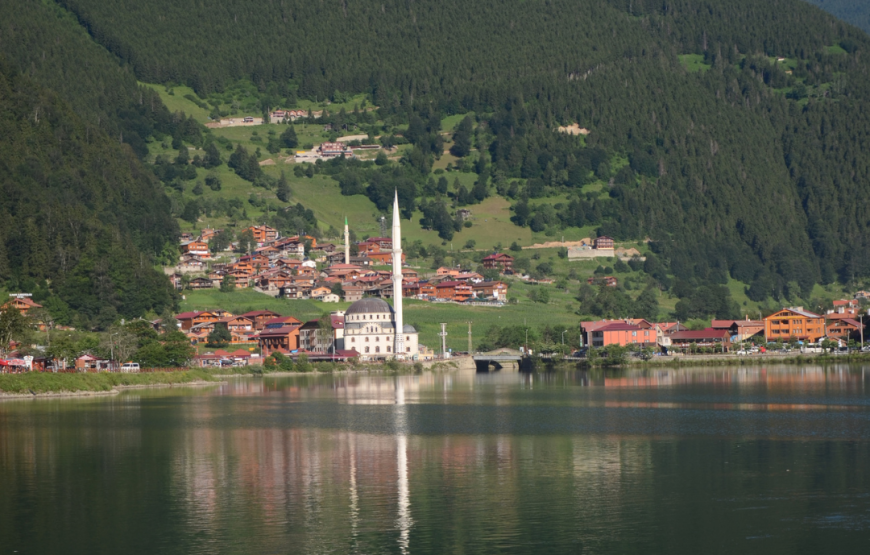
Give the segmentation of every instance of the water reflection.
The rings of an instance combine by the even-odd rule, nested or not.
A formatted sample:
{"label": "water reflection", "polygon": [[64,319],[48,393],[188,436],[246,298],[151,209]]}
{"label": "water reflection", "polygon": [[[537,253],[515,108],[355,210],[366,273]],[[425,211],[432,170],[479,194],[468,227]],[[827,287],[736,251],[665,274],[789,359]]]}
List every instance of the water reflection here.
{"label": "water reflection", "polygon": [[234,380],[219,389],[159,395],[150,391],[97,400],[0,403],[0,547],[36,553],[440,553],[643,552],[668,553],[711,551],[772,552],[848,551],[870,540],[870,417],[863,367],[807,367],[518,374],[431,373],[411,376],[338,375]]}

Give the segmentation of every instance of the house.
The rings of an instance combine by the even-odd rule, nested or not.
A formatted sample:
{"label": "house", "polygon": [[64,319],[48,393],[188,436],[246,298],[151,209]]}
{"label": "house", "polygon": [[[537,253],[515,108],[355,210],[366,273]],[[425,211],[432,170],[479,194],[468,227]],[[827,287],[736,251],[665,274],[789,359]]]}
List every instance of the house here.
{"label": "house", "polygon": [[592,276],[587,279],[587,283],[590,285],[604,286],[609,287],[618,287],[618,278],[614,276]]}
{"label": "house", "polygon": [[204,277],[198,277],[190,280],[188,287],[190,290],[208,289],[214,288],[214,282],[210,278]]}
{"label": "house", "polygon": [[209,240],[222,231],[223,230],[218,230],[211,228],[207,228],[202,230],[199,237],[199,241],[207,243]]}
{"label": "house", "polygon": [[670,335],[671,345],[671,349],[689,350],[693,346],[704,348],[712,348],[717,349],[721,348],[722,352],[728,352],[731,346],[731,337],[728,330],[710,328],[706,328],[702,330],[690,330],[674,332]]}
{"label": "house", "polygon": [[319,251],[323,254],[328,255],[336,252],[336,246],[331,243],[323,243],[311,248],[311,251]]}
{"label": "house", "polygon": [[296,319],[296,323],[286,325],[282,323],[270,326],[260,331],[257,337],[258,345],[261,351],[263,357],[267,357],[276,351],[289,352],[300,348],[300,342],[299,331],[301,327],[301,323]]}
{"label": "house", "polygon": [[847,342],[851,339],[860,339],[863,326],[859,321],[851,318],[841,318],[827,322],[827,338],[838,338]]}
{"label": "house", "polygon": [[625,346],[635,344],[650,346],[656,344],[657,340],[656,329],[645,329],[635,324],[628,323],[624,321],[584,322],[581,327],[586,337],[586,344],[595,347],[605,347],[611,345]]}
{"label": "house", "polygon": [[242,316],[227,316],[217,321],[216,325],[224,327],[230,332],[241,333],[253,332],[256,331],[254,327],[254,321],[249,318]]}
{"label": "house", "polygon": [[[732,336],[732,340],[740,342],[750,340],[754,338],[763,339],[764,333],[764,321],[760,320],[747,320],[736,320],[728,329]],[[714,324],[712,327],[717,328]]]}
{"label": "house", "polygon": [[613,239],[607,236],[603,236],[593,239],[593,249],[614,249],[615,245]]}
{"label": "house", "polygon": [[479,299],[499,301],[500,302],[507,302],[507,293],[508,287],[506,283],[499,281],[484,281],[472,284],[472,290],[475,297]]}
{"label": "house", "polygon": [[260,244],[277,240],[279,235],[277,230],[264,224],[260,226],[252,226],[243,230],[242,233],[250,231],[255,241]]}
{"label": "house", "polygon": [[42,308],[42,305],[34,302],[24,294],[12,294],[12,299],[3,305],[3,309],[9,307],[17,309],[22,316],[26,316],[30,310]]}
{"label": "house", "polygon": [[184,254],[195,255],[205,259],[212,257],[207,244],[205,241],[194,240],[181,244],[181,252]]}
{"label": "house", "polygon": [[788,341],[792,338],[802,341],[813,343],[826,336],[825,317],[805,310],[801,307],[793,307],[780,310],[764,318],[765,328],[764,332],[766,341],[771,342],[779,340]]}
{"label": "house", "polygon": [[252,321],[255,330],[263,330],[267,322],[280,317],[280,314],[269,310],[261,310],[257,311],[252,311],[239,315]]}
{"label": "house", "polygon": [[449,300],[457,302],[465,302],[473,296],[473,291],[471,286],[464,282],[456,281],[446,281],[436,285],[436,299]]}
{"label": "house", "polygon": [[456,214],[462,221],[466,221],[470,218],[472,214],[471,210],[464,208],[457,210]]}
{"label": "house", "polygon": [[343,285],[343,294],[345,302],[354,302],[359,300],[363,298],[364,294],[364,287],[360,286],[352,285]]}
{"label": "house", "polygon": [[174,273],[168,277],[174,289],[181,291],[183,287],[182,279],[183,275],[179,273]]}
{"label": "house", "polygon": [[84,354],[75,359],[75,369],[79,372],[94,372],[102,370],[106,371],[109,370],[111,364],[110,361],[88,354]]}
{"label": "house", "polygon": [[208,322],[216,322],[219,318],[214,313],[205,311],[194,311],[177,314],[175,317],[179,324],[180,329],[183,331],[187,331],[196,325]]}
{"label": "house", "polygon": [[331,293],[330,289],[326,287],[317,287],[312,289],[309,294],[311,298],[320,298],[326,295]]}
{"label": "house", "polygon": [[485,269],[496,269],[503,273],[512,273],[512,267],[514,260],[511,256],[501,253],[494,253],[483,258],[482,262]]}
{"label": "house", "polygon": [[[379,265],[390,265],[392,262],[392,252],[371,252],[367,253],[367,257],[372,261],[372,264]],[[401,256],[401,261],[404,265],[406,258],[404,251]]]}
{"label": "house", "polygon": [[328,293],[330,294],[323,295],[320,299],[322,302],[327,303],[336,303],[340,301],[340,297],[336,294],[332,293]]}
{"label": "house", "polygon": [[352,151],[345,143],[339,142],[324,142],[317,148],[317,152],[320,157],[324,159],[330,159],[340,157],[351,158],[355,157]]}

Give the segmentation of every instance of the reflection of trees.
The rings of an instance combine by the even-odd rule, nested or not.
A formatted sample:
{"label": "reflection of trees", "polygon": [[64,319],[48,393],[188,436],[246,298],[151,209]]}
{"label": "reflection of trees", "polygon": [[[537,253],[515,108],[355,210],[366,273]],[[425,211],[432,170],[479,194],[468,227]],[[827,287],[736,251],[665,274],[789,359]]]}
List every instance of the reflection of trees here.
{"label": "reflection of trees", "polygon": [[[861,390],[860,373],[809,369],[797,373],[758,368],[731,374],[718,370],[682,377],[672,372],[607,374],[608,385],[589,393],[586,384],[604,386],[604,376],[579,379],[572,373],[494,379],[490,383],[457,374],[381,378],[355,375],[241,381],[213,394],[119,396],[108,400],[0,405],[0,519],[17,525],[0,527],[0,545],[31,545],[33,552],[63,552],[68,545],[92,552],[283,552],[398,553],[438,553],[528,550],[615,552],[639,551],[638,546],[658,546],[660,552],[685,551],[684,542],[724,542],[729,530],[742,526],[776,527],[777,518],[799,520],[825,504],[837,505],[848,492],[866,491],[870,443],[827,440],[826,430],[863,438],[863,419],[848,411],[803,414],[741,411],[736,418],[769,426],[755,429],[814,431],[821,441],[743,440],[726,437],[619,435],[642,419],[652,419],[663,428],[688,421],[682,411],[592,407],[580,412],[561,412],[564,392],[570,401],[631,393],[657,396],[682,380],[710,385],[705,391],[730,391],[751,385],[797,396],[826,389],[838,396]],[[481,426],[472,433],[422,435],[414,431],[421,418],[418,405],[438,403],[480,411]],[[529,425],[525,434],[500,433],[502,429],[526,423],[542,406],[546,415],[604,421],[617,431],[612,435],[555,433]],[[365,418],[382,420],[382,433],[362,433]],[[755,506],[761,494],[768,512],[743,515],[739,509]],[[798,536],[782,540],[792,552],[800,545]],[[448,422],[449,410],[431,413]],[[480,383],[513,384],[508,388],[484,386]],[[52,533],[35,533],[50,522]],[[714,531],[700,538],[699,530]]]}

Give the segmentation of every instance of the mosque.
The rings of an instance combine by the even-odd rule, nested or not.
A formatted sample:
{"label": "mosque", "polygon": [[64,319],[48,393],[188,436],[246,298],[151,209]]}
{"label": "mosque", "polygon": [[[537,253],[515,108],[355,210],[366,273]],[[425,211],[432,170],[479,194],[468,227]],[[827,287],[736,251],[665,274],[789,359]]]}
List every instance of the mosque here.
{"label": "mosque", "polygon": [[[378,298],[364,298],[351,304],[345,312],[344,335],[344,348],[356,350],[360,355],[360,360],[414,359],[419,355],[418,332],[412,326],[403,324],[402,291],[402,257],[400,220],[397,192],[394,199],[392,231],[392,256],[393,306]],[[345,226],[345,253],[349,251],[347,220]]]}

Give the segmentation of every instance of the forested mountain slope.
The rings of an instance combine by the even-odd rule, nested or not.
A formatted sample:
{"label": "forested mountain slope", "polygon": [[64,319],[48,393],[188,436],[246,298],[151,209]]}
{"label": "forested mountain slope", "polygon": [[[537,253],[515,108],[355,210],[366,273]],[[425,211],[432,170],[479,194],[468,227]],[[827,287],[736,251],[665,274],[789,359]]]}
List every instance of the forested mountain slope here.
{"label": "forested mountain slope", "polygon": [[[204,98],[244,80],[253,82],[266,107],[289,107],[298,99],[325,100],[363,92],[379,108],[372,118],[413,146],[399,164],[375,168],[357,163],[323,169],[349,194],[366,194],[379,209],[398,187],[406,218],[419,207],[428,226],[461,204],[499,194],[512,200],[513,222],[536,229],[590,228],[624,241],[648,238],[664,268],[649,268],[661,285],[725,283],[730,276],[748,284],[751,299],[808,297],[814,283],[870,276],[870,201],[865,146],[870,128],[869,37],[800,0],[431,0],[367,2],[280,0],[253,3],[243,0],[185,2],[114,0],[18,0],[6,4],[0,39],[16,66],[40,83],[62,92],[86,120],[111,121],[109,132],[144,154],[148,137],[172,136],[174,145],[208,143],[195,125],[157,105],[134,81],[189,84]],[[472,192],[430,186],[432,164],[444,145],[439,122],[446,116],[474,112],[473,131],[460,155],[479,173]],[[592,131],[585,139],[556,133],[555,126],[574,122]],[[184,191],[185,183],[162,173],[165,185]],[[85,84],[69,83],[71,68],[82,73]],[[185,169],[186,156],[162,168]],[[272,186],[249,175],[252,186]]]}
{"label": "forested mountain slope", "polygon": [[806,0],[848,23],[856,26],[870,34],[870,4],[864,0]]}
{"label": "forested mountain slope", "polygon": [[167,279],[152,268],[152,255],[177,239],[177,225],[169,213],[168,200],[156,180],[141,164],[129,148],[79,118],[63,100],[19,72],[0,56],[0,280],[8,289],[29,291],[53,313],[56,322],[88,327],[109,325],[120,316],[135,318],[150,310],[159,312],[174,303]]}
{"label": "forested mountain slope", "polygon": [[155,92],[146,87],[140,87],[130,66],[121,64],[119,59],[93,40],[70,12],[51,1],[39,0],[13,0],[0,3],[0,50],[12,64],[42,86],[58,93],[90,127],[100,129],[130,145],[140,157],[148,153],[145,143],[155,132],[172,135],[179,132],[192,139],[199,131],[191,122],[181,121],[167,110]]}

